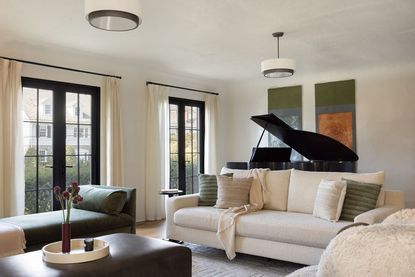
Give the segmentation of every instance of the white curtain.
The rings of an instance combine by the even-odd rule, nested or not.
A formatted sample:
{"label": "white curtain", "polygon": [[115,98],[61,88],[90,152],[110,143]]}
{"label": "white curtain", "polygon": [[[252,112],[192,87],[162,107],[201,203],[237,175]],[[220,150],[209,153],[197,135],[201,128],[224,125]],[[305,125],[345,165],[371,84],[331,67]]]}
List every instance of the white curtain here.
{"label": "white curtain", "polygon": [[105,185],[120,186],[124,186],[123,163],[123,144],[120,106],[119,99],[119,88],[118,79],[111,77],[106,77],[103,91],[101,93],[101,147],[100,156],[101,160],[100,183]]}
{"label": "white curtain", "polygon": [[205,174],[217,174],[217,147],[216,149],[217,141],[217,128],[218,124],[217,123],[218,118],[217,111],[218,113],[217,102],[217,95],[206,95],[205,98]]}
{"label": "white curtain", "polygon": [[24,165],[22,115],[22,102],[21,71],[22,65],[18,62],[0,59],[0,217],[18,215],[24,214]]}
{"label": "white curtain", "polygon": [[160,190],[166,187],[169,179],[168,139],[169,135],[168,128],[168,113],[169,109],[168,98],[168,88],[162,86],[152,85],[148,85],[147,98],[147,108],[146,147],[145,161],[146,165],[145,192],[145,214],[146,220],[159,220],[165,218],[165,198],[159,194]]}

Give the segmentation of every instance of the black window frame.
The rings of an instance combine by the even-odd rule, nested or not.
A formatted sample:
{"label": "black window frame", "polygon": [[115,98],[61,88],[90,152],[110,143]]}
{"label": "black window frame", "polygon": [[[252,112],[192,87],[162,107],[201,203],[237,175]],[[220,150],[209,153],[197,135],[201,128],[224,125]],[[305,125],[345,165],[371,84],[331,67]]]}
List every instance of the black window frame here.
{"label": "black window frame", "polygon": [[[21,77],[22,87],[38,89],[51,90],[54,92],[53,103],[53,137],[53,186],[60,186],[62,190],[66,189],[66,148],[66,109],[65,102],[66,92],[74,92],[78,94],[78,102],[80,94],[91,95],[91,156],[96,158],[91,160],[91,184],[100,184],[100,87],[64,82],[26,77]],[[39,213],[39,181],[37,176],[36,185],[36,213]],[[61,209],[59,202],[53,197],[52,209],[57,210]],[[37,163],[39,167],[39,149],[37,146],[37,153],[36,157]],[[37,125],[37,134],[39,131],[39,116],[36,123]],[[81,124],[78,119],[77,126],[78,130]],[[79,166],[78,168],[78,182],[79,180]],[[59,93],[61,96],[56,97]]]}
{"label": "black window frame", "polygon": [[[175,97],[169,97],[169,105],[177,105],[178,107],[178,170],[178,189],[183,191],[186,195],[186,182],[185,145],[185,106],[199,107],[200,111],[200,116],[199,120],[200,132],[199,140],[200,150],[200,162],[199,173],[204,174],[205,140],[205,102],[201,101],[188,99]],[[169,175],[169,187],[171,179]],[[169,120],[169,131],[170,129],[170,118]],[[170,153],[168,153],[169,159],[170,162]],[[169,146],[170,144],[170,134],[169,136]],[[193,180],[192,183],[193,186]]]}

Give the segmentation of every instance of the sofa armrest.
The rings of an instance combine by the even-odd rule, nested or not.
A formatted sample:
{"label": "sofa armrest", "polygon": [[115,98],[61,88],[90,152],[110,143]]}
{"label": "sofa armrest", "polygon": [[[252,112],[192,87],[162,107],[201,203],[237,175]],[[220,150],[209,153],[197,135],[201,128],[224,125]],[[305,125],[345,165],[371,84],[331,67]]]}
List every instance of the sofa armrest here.
{"label": "sofa armrest", "polygon": [[354,222],[357,223],[362,223],[373,224],[382,222],[384,219],[395,212],[399,211],[402,207],[398,205],[387,205],[380,207],[363,213],[355,217]]}
{"label": "sofa armrest", "polygon": [[199,194],[189,194],[191,195],[186,195],[169,198],[167,199],[166,212],[166,238],[174,238],[174,213],[178,210],[187,207],[194,207],[198,206],[199,196]]}
{"label": "sofa armrest", "polygon": [[[80,193],[83,197],[82,193],[83,189],[93,188],[101,190],[120,191],[122,191],[126,192],[126,201],[123,207],[121,212],[130,216],[131,225],[130,230],[131,233],[134,234],[136,233],[136,189],[134,188],[120,187],[100,185],[80,185],[81,189]],[[74,208],[76,208],[83,210],[82,206],[78,207],[77,208],[74,204]],[[92,210],[95,211],[97,210]]]}

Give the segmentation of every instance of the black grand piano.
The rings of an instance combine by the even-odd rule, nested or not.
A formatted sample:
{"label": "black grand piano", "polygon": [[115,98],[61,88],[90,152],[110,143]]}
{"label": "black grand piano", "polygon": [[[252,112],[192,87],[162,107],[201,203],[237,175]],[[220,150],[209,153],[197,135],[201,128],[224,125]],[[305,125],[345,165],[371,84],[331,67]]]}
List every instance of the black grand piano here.
{"label": "black grand piano", "polygon": [[[356,172],[358,158],[357,154],[345,145],[334,139],[324,135],[316,133],[294,129],[281,120],[276,115],[272,114],[253,116],[250,118],[264,129],[258,142],[257,147],[253,148],[251,158],[249,162],[229,162],[225,165],[229,168],[240,169],[263,168],[269,168],[273,170],[291,169],[292,168],[309,171],[353,172]],[[279,139],[290,147],[278,147],[258,148],[265,131],[267,131]],[[291,161],[290,158],[292,148],[300,154],[309,161]]]}

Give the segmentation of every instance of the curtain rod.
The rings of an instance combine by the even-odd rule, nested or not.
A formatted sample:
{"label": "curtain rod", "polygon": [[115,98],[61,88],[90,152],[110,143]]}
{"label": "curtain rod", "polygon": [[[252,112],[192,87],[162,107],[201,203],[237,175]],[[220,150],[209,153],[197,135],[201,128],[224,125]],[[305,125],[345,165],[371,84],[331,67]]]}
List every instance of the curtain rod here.
{"label": "curtain rod", "polygon": [[176,86],[165,84],[153,82],[147,81],[146,84],[146,86],[151,85],[157,85],[167,87],[181,89],[191,91],[199,92],[209,94],[215,95],[219,95],[219,93],[212,92],[206,91],[195,89],[183,87]]}
{"label": "curtain rod", "polygon": [[77,69],[59,66],[47,64],[36,62],[25,60],[18,59],[0,56],[0,58],[11,60],[24,63],[40,66],[48,67],[53,68],[70,71],[84,73],[88,74],[101,76],[108,77],[113,77],[118,79],[122,79],[122,77],[120,76],[111,75],[107,74],[100,73],[88,71]]}

